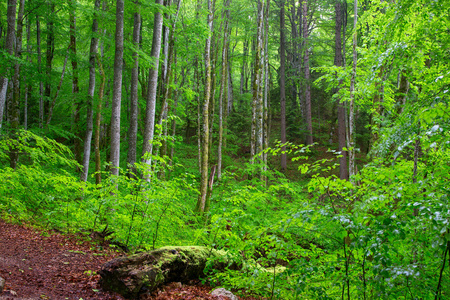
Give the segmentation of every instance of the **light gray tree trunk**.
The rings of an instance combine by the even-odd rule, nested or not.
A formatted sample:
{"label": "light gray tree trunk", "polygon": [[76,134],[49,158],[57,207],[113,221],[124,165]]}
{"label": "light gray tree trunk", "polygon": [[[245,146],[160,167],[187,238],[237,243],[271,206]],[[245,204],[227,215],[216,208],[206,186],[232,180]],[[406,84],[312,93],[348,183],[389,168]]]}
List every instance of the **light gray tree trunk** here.
{"label": "light gray tree trunk", "polygon": [[137,49],[133,52],[134,64],[131,74],[131,88],[130,111],[130,121],[128,133],[128,145],[127,162],[133,173],[134,173],[134,165],[136,162],[137,132],[138,128],[138,96],[139,54],[138,50],[140,40],[141,24],[140,5],[138,1],[135,1],[136,11],[134,15],[133,42],[133,46]]}
{"label": "light gray tree trunk", "polygon": [[81,181],[87,181],[89,168],[89,164],[91,153],[91,146],[93,131],[93,102],[95,90],[96,80],[95,68],[96,60],[96,56],[98,49],[98,39],[96,36],[98,32],[98,21],[97,19],[100,8],[100,0],[96,0],[94,6],[94,15],[92,27],[92,32],[93,36],[91,39],[90,49],[89,66],[89,83],[88,88],[87,107],[87,111],[86,130],[84,140],[83,159],[82,163],[83,169],[81,175]]}
{"label": "light gray tree trunk", "polygon": [[[151,55],[154,60],[154,65],[150,68],[149,73],[148,88],[146,108],[145,123],[143,142],[143,162],[148,165],[148,170],[150,173],[151,167],[151,157],[152,153],[155,124],[155,112],[158,78],[159,61],[161,45],[161,41],[163,17],[159,10],[154,17],[154,22],[153,37]],[[159,9],[163,4],[163,0],[156,0],[155,2],[158,6]],[[145,175],[147,181],[151,180],[149,174]]]}
{"label": "light gray tree trunk", "polygon": [[[224,3],[225,9],[225,17],[224,32],[222,52],[222,62],[221,83],[219,95],[219,134],[218,149],[217,170],[217,174],[218,180],[220,180],[222,172],[221,173],[222,165],[222,157],[223,135],[223,131],[224,107],[223,103],[225,87],[227,83],[227,66],[228,38],[228,33],[229,7],[232,0],[225,0]],[[242,88],[242,78],[241,76],[241,90]]]}
{"label": "light gray tree trunk", "polygon": [[[208,192],[208,178],[209,156],[208,149],[209,151],[209,105],[211,89],[211,58],[210,60],[211,52],[211,37],[209,33],[206,41],[204,57],[205,61],[205,87],[202,108],[202,139],[201,172],[200,193],[195,211],[200,212],[207,212],[209,209],[209,200],[207,196]],[[208,17],[207,22],[210,32],[212,32],[213,26],[213,14],[211,0],[208,0]]]}
{"label": "light gray tree trunk", "polygon": [[350,100],[349,123],[349,146],[348,144],[349,152],[349,173],[350,179],[355,173],[355,151],[354,146],[355,148],[354,135],[354,119],[355,117],[354,112],[355,90],[356,71],[357,63],[357,53],[356,49],[357,43],[357,33],[358,7],[357,0],[354,0],[354,26],[353,31],[354,29],[353,38],[353,61],[351,82],[350,89]]}
{"label": "light gray tree trunk", "polygon": [[115,44],[116,48],[115,51],[114,68],[113,91],[112,103],[111,124],[111,155],[110,157],[112,166],[111,167],[111,171],[113,175],[119,175],[120,153],[120,124],[121,106],[122,84],[123,56],[123,41],[124,9],[124,0],[117,0],[116,9],[116,21]]}

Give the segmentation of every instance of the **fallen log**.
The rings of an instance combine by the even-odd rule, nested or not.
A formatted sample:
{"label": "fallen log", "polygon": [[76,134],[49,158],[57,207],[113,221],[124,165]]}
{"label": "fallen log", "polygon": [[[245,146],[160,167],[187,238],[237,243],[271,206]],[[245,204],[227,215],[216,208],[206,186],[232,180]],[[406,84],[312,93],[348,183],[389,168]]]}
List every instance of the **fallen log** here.
{"label": "fallen log", "polygon": [[116,292],[127,298],[135,298],[142,293],[150,293],[160,286],[172,282],[181,282],[186,283],[191,280],[204,276],[204,270],[208,261],[212,261],[211,268],[218,269],[224,269],[227,265],[226,252],[199,246],[186,246],[182,247],[164,247],[149,252],[145,252],[125,257],[120,257],[112,260],[104,264],[99,272],[101,277],[100,284],[104,290]]}

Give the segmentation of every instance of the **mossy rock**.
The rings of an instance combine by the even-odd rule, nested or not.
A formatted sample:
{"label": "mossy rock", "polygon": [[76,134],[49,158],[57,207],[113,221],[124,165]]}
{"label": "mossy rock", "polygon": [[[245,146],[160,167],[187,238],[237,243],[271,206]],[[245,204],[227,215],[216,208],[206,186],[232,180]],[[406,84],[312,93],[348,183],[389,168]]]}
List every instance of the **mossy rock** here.
{"label": "mossy rock", "polygon": [[135,298],[141,293],[146,292],[150,292],[162,285],[173,281],[180,282],[186,282],[204,276],[203,272],[209,259],[213,258],[214,264],[212,268],[219,269],[223,269],[227,264],[225,257],[225,252],[199,246],[186,246],[182,247],[164,247],[149,252],[145,252],[125,257],[120,257],[112,260],[104,264],[99,272],[101,276],[100,283],[103,289],[116,292],[127,298]]}

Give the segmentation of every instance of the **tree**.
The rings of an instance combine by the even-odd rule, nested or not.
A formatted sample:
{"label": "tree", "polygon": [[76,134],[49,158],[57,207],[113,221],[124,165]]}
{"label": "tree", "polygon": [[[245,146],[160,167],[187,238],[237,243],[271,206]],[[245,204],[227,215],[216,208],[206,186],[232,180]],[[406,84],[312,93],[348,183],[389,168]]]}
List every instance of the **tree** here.
{"label": "tree", "polygon": [[311,99],[310,74],[310,58],[308,46],[309,31],[308,24],[308,0],[303,0],[303,28],[304,50],[304,61],[305,83],[305,111],[307,127],[307,132],[306,145],[313,145],[312,117],[311,106]]}
{"label": "tree", "polygon": [[[200,191],[195,211],[200,212],[207,212],[209,208],[208,188],[208,179],[209,157],[209,116],[209,105],[211,89],[211,36],[209,33],[205,43],[205,52],[204,56],[205,66],[205,81],[204,94],[202,106],[202,126],[201,163],[200,168],[201,172]],[[213,13],[211,0],[208,0],[208,13],[207,20],[208,28],[212,33],[213,27]]]}
{"label": "tree", "polygon": [[116,9],[116,22],[115,45],[114,71],[112,104],[111,123],[111,171],[113,175],[119,175],[120,151],[120,117],[121,107],[122,85],[123,54],[123,46],[124,4],[124,0],[117,0]]}
{"label": "tree", "polygon": [[352,71],[350,90],[350,97],[349,120],[349,126],[348,124],[349,132],[348,150],[349,152],[349,175],[350,177],[356,174],[355,165],[355,152],[354,127],[355,115],[354,111],[355,101],[355,82],[356,78],[357,58],[357,49],[356,51],[357,43],[357,33],[358,11],[358,4],[357,0],[354,0],[354,22],[353,31],[354,29],[352,46],[353,50]]}
{"label": "tree", "polygon": [[136,12],[134,14],[133,39],[133,45],[135,49],[133,53],[134,63],[132,70],[131,77],[131,88],[130,111],[130,121],[128,133],[128,146],[127,163],[132,167],[136,162],[137,133],[138,129],[138,94],[139,60],[139,44],[140,40],[141,24],[140,5],[138,1],[135,1]]}
{"label": "tree", "polygon": [[[338,136],[340,156],[339,160],[340,166],[340,179],[348,179],[347,154],[345,150],[344,152],[344,147],[346,147],[346,131],[345,116],[346,112],[343,100],[342,98],[338,98]],[[334,62],[336,67],[343,67],[342,46],[342,15],[343,17],[341,1],[337,0],[335,4],[335,16],[336,20],[335,27],[335,57]],[[339,87],[336,92],[339,93]]]}
{"label": "tree", "polygon": [[[143,162],[148,165],[148,169],[150,172],[151,162],[151,158],[153,146],[153,141],[155,126],[155,114],[156,100],[158,81],[158,73],[161,44],[162,27],[163,19],[161,12],[159,10],[163,4],[163,0],[154,0],[158,7],[158,12],[155,13],[154,19],[153,38],[151,56],[154,60],[154,64],[150,67],[148,81],[148,89],[146,103],[145,125],[144,129],[143,146]],[[147,180],[150,180],[150,176],[146,174]]]}
{"label": "tree", "polygon": [[96,57],[98,49],[98,39],[96,36],[98,32],[98,21],[97,19],[100,8],[100,0],[96,0],[94,6],[94,15],[92,27],[92,35],[89,54],[89,81],[87,103],[87,111],[86,130],[84,140],[83,163],[82,161],[83,170],[82,168],[81,179],[83,181],[87,181],[89,168],[89,164],[91,153],[91,146],[93,130],[93,102],[95,90],[95,71]]}
{"label": "tree", "polygon": [[[16,11],[17,0],[8,0],[7,17],[7,30],[5,46],[6,53],[11,57],[14,56],[15,33]],[[0,87],[0,128],[1,128],[3,117],[8,86],[9,81],[9,77],[3,77],[0,83],[2,84]],[[10,69],[6,68],[6,75]]]}
{"label": "tree", "polygon": [[285,71],[285,64],[286,60],[285,53],[285,47],[286,43],[284,29],[285,31],[285,7],[284,0],[281,0],[280,3],[280,103],[281,125],[281,144],[283,145],[282,149],[281,160],[281,168],[285,173],[287,169],[287,159],[285,143],[286,143],[286,91],[285,84],[286,80]]}
{"label": "tree", "polygon": [[[227,59],[228,47],[228,30],[229,15],[230,13],[228,9],[232,0],[224,0],[225,18],[225,23],[223,32],[224,32],[222,51],[222,65],[219,98],[219,135],[218,148],[217,171],[217,176],[220,181],[222,169],[222,157],[223,135],[223,129],[224,109],[224,105],[223,101],[226,88],[227,80],[228,76],[227,71],[228,67],[227,65],[228,57]],[[241,78],[241,91],[242,89],[242,76]]]}

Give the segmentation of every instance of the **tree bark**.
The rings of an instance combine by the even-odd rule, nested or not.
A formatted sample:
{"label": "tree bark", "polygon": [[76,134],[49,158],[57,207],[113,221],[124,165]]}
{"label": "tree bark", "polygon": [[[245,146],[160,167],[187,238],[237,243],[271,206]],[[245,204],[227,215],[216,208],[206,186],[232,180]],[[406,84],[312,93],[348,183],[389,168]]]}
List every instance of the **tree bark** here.
{"label": "tree bark", "polygon": [[[227,59],[228,45],[228,33],[229,7],[232,0],[224,0],[225,17],[224,32],[222,52],[222,62],[221,83],[219,95],[219,135],[218,148],[217,171],[217,176],[219,181],[221,179],[222,171],[222,157],[223,135],[223,130],[224,108],[223,100],[224,98],[224,92],[226,89],[225,85],[227,84],[227,68],[228,68],[227,64],[228,58]],[[243,78],[241,73],[241,94],[242,92],[242,88]]]}
{"label": "tree bark", "polygon": [[[283,0],[280,5],[280,103],[281,125],[281,144],[284,145],[286,142],[286,103],[285,80],[285,63],[286,59],[285,54],[285,48],[286,44],[285,37],[285,4]],[[286,172],[287,168],[287,163],[286,148],[287,147],[283,146],[281,155],[281,167],[283,172]]]}
{"label": "tree bark", "polygon": [[116,7],[116,21],[115,44],[114,74],[113,85],[112,109],[111,118],[111,170],[112,175],[119,175],[120,155],[120,125],[121,107],[122,85],[123,55],[123,51],[124,47],[123,42],[124,9],[124,0],[117,0]]}
{"label": "tree bark", "polygon": [[[145,125],[143,141],[143,162],[148,165],[148,174],[144,175],[146,180],[150,180],[151,161],[155,123],[155,111],[158,80],[159,56],[160,58],[161,41],[163,17],[159,10],[154,17],[154,21],[153,38],[151,54],[154,60],[154,64],[149,71],[148,90],[146,108]],[[163,0],[156,0],[155,2],[158,6],[158,7],[163,5]]]}
{"label": "tree bark", "polygon": [[[200,193],[195,211],[204,213],[209,206],[209,199],[207,199],[208,181],[209,151],[209,106],[211,87],[211,66],[210,62],[211,48],[211,37],[209,34],[206,40],[204,59],[205,59],[205,84],[204,97],[202,107],[202,139],[201,172]],[[211,0],[208,0],[208,13],[207,22],[210,32],[212,32],[213,20],[213,13]]]}
{"label": "tree bark", "polygon": [[[342,99],[338,98],[338,136],[340,156],[339,160],[340,168],[340,179],[348,179],[347,154],[347,152],[343,150],[346,145],[346,132],[345,117],[346,111]],[[335,66],[339,67],[343,66],[341,30],[342,28],[342,11],[341,0],[337,0],[335,4],[335,16],[336,20],[335,27]],[[339,87],[336,92],[339,93]]]}
{"label": "tree bark", "polygon": [[101,121],[102,117],[101,113],[102,107],[102,103],[103,99],[106,80],[105,72],[104,72],[101,60],[98,55],[96,55],[97,61],[99,68],[99,73],[101,77],[101,82],[99,90],[99,97],[97,106],[96,119],[95,142],[94,141],[95,159],[95,178],[96,184],[101,184],[101,172],[100,174],[101,169],[100,146],[100,137]]}
{"label": "tree bark", "polygon": [[88,88],[87,107],[87,111],[86,130],[84,140],[83,159],[82,163],[83,169],[81,175],[81,181],[87,181],[89,169],[89,164],[91,153],[91,146],[93,130],[93,102],[95,90],[96,81],[95,67],[96,61],[96,56],[98,49],[98,39],[96,36],[98,32],[98,21],[97,19],[100,8],[100,0],[96,0],[94,6],[94,15],[92,27],[92,33],[93,35],[91,39],[90,49],[89,66],[89,83]]}
{"label": "tree bark", "polygon": [[[39,16],[36,16],[36,33],[37,49],[38,73],[41,74],[42,70],[42,65],[41,44],[41,38],[40,21]],[[43,128],[44,118],[44,109],[43,88],[43,81],[39,79],[39,128]]]}
{"label": "tree bark", "polygon": [[141,24],[140,5],[138,1],[135,1],[136,11],[134,14],[133,43],[133,45],[137,49],[133,52],[134,64],[131,74],[131,88],[130,111],[130,121],[128,133],[128,145],[127,162],[130,168],[132,173],[135,173],[135,169],[134,165],[136,162],[137,133],[138,127],[138,90],[139,56],[139,46],[140,40]]}
{"label": "tree bark", "polygon": [[[16,62],[14,70],[13,85],[13,92],[12,103],[8,104],[10,116],[9,118],[10,122],[11,137],[15,137],[16,134],[19,127],[19,115],[20,109],[19,105],[20,101],[20,73],[21,67],[20,62]],[[15,51],[15,56],[19,61],[21,57],[22,47],[23,19],[25,0],[20,0],[19,5],[19,10],[17,20],[16,44]],[[16,169],[18,158],[18,150],[14,146],[10,146],[10,166],[12,169]]]}
{"label": "tree bark", "polygon": [[350,178],[356,174],[355,161],[355,151],[354,146],[355,148],[354,135],[354,120],[355,118],[354,113],[355,91],[356,70],[357,66],[357,53],[356,49],[357,43],[357,31],[358,11],[358,7],[357,0],[354,0],[354,20],[353,47],[353,58],[352,73],[350,89],[350,100],[349,123],[349,150],[348,148],[349,154],[349,174]]}
{"label": "tree bark", "polygon": [[306,145],[313,145],[312,115],[311,108],[311,98],[310,75],[309,57],[308,40],[309,36],[308,21],[308,2],[305,0],[303,2],[303,28],[304,50],[304,59],[305,81],[305,111],[307,127]]}
{"label": "tree bark", "polygon": [[[5,49],[10,56],[14,56],[15,40],[16,12],[17,0],[8,0],[7,15],[7,29]],[[4,111],[5,106],[9,80],[8,75],[9,68],[7,68],[6,75],[3,79],[2,85],[0,87],[0,129],[1,129]]]}

